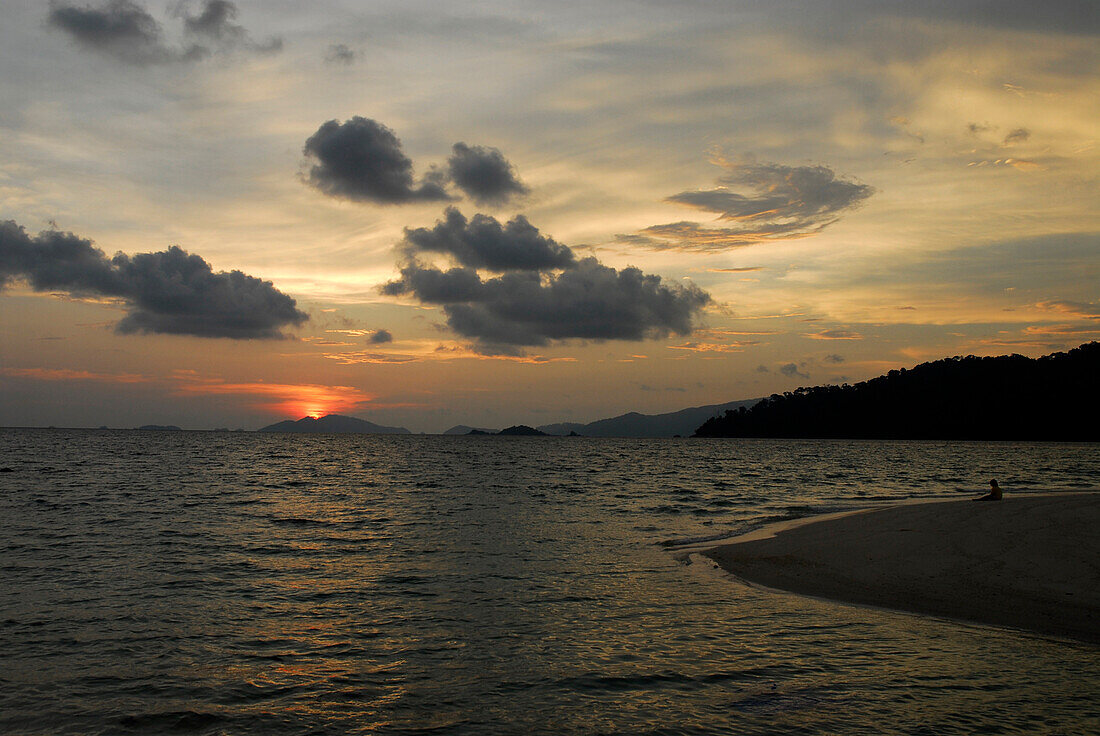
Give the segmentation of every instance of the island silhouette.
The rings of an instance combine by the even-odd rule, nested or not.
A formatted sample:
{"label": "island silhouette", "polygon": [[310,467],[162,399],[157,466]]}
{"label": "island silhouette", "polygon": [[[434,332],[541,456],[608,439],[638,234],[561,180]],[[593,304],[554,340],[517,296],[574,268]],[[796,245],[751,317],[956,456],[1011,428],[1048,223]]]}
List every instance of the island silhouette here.
{"label": "island silhouette", "polygon": [[403,427],[392,427],[380,425],[364,420],[353,417],[335,414],[331,414],[318,418],[306,416],[298,420],[285,420],[256,430],[260,432],[299,433],[348,433],[371,434],[411,434],[410,430]]}

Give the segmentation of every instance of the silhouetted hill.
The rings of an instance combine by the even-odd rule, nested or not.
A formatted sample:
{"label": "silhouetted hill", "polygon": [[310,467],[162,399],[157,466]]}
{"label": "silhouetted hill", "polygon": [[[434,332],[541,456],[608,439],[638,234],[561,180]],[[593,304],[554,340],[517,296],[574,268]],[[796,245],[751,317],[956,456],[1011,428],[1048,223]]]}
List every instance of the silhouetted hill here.
{"label": "silhouetted hill", "polygon": [[566,436],[571,432],[582,433],[586,426],[585,424],[572,422],[563,422],[544,425],[539,425],[537,429],[551,435]]}
{"label": "silhouetted hill", "polygon": [[472,431],[476,430],[480,433],[487,434],[496,434],[498,430],[485,428],[478,428],[465,425],[456,425],[441,433],[445,435],[466,435],[472,433]]}
{"label": "silhouetted hill", "polygon": [[560,435],[568,435],[571,431],[584,436],[603,437],[672,437],[676,435],[689,436],[707,419],[721,415],[724,411],[754,404],[760,399],[750,399],[720,404],[688,408],[673,412],[648,416],[635,411],[615,417],[595,421],[587,424],[565,423],[542,425],[537,428],[547,434]]}
{"label": "silhouetted hill", "polygon": [[311,433],[350,433],[373,434],[412,434],[409,430],[405,428],[378,425],[368,421],[346,416],[332,414],[316,419],[308,416],[296,421],[287,420],[264,427],[257,431],[262,432]]}
{"label": "silhouetted hill", "polygon": [[171,425],[143,425],[136,428],[140,430],[157,431],[182,431],[179,426]]}
{"label": "silhouetted hill", "polygon": [[526,425],[516,425],[502,430],[496,434],[500,436],[547,436],[546,433]]}
{"label": "silhouetted hill", "polygon": [[925,363],[908,370],[892,370],[886,375],[853,385],[804,388],[767,398],[752,407],[731,411],[698,427],[696,437],[754,437],[1033,440],[1100,440],[1100,343],[1093,342],[1065,352],[1034,359],[1019,355],[992,357],[956,357]]}

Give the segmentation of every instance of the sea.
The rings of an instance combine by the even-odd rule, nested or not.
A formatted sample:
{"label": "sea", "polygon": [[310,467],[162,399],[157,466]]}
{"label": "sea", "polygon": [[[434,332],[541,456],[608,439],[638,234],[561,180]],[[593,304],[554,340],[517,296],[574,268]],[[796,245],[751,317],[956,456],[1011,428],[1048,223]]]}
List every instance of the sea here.
{"label": "sea", "polygon": [[0,508],[0,734],[1073,734],[1100,733],[1100,647],[1020,631],[830,602],[748,586],[678,550],[683,544],[721,540],[778,521],[896,501],[977,496],[997,477],[1006,494],[1100,490],[1100,446],[1095,444],[325,435],[36,429],[3,429],[0,433]]}

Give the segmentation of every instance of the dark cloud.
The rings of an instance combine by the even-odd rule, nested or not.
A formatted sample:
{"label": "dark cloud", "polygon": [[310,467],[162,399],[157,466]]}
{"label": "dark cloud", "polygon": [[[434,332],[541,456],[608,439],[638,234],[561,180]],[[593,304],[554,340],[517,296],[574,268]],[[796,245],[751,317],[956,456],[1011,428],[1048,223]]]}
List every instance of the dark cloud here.
{"label": "dark cloud", "polygon": [[369,335],[368,342],[372,344],[383,344],[392,342],[394,338],[388,330],[384,329],[378,329]]}
{"label": "dark cloud", "polygon": [[808,379],[810,377],[808,373],[804,373],[799,370],[799,366],[794,362],[780,365],[779,371],[784,375],[790,377],[799,377]]}
{"label": "dark cloud", "polygon": [[115,328],[121,333],[144,332],[241,339],[281,337],[280,328],[303,323],[308,316],[296,308],[295,300],[279,291],[269,282],[236,271],[215,273],[204,259],[174,246],[165,251],[128,256],[120,253],[110,259],[90,241],[67,232],[47,231],[31,238],[15,221],[0,222],[0,288],[17,279],[24,279],[35,291],[61,291],[77,296],[115,297],[124,303],[128,312]]}
{"label": "dark cloud", "polygon": [[233,23],[239,13],[235,4],[226,0],[207,0],[203,9],[199,15],[193,16],[184,14],[184,22],[186,30],[193,34],[207,37],[221,42],[234,43],[239,43],[247,40],[247,33],[243,27]]}
{"label": "dark cloud", "polygon": [[448,161],[449,174],[454,184],[479,204],[502,204],[512,197],[526,194],[529,190],[518,178],[513,167],[498,149],[470,145],[460,142],[453,145],[452,154]]}
{"label": "dark cloud", "polygon": [[437,221],[433,228],[406,229],[401,249],[411,256],[424,252],[447,254],[464,266],[500,272],[518,270],[551,270],[573,268],[577,263],[571,249],[542,234],[520,214],[503,225],[491,216],[476,213],[469,222],[455,207],[446,209],[444,220]]}
{"label": "dark cloud", "polygon": [[[456,208],[448,208],[445,218],[430,229],[407,230],[398,250],[405,255],[400,278],[381,286],[381,293],[392,296],[410,295],[422,302],[442,306],[448,328],[474,342],[475,351],[496,355],[522,355],[522,348],[570,339],[633,340],[690,334],[694,319],[711,298],[696,286],[662,282],[659,276],[645,274],[633,266],[617,271],[591,257],[578,259],[570,248],[542,234],[521,215],[503,225],[494,218],[479,214],[468,221]],[[444,253],[461,265],[445,270],[418,259],[426,253]],[[502,274],[484,279],[478,269]]]}
{"label": "dark cloud", "polygon": [[50,25],[67,33],[82,46],[114,57],[124,62],[141,65],[171,61],[174,57],[173,52],[165,45],[161,26],[143,7],[129,0],[111,0],[101,7],[67,5],[56,1],[51,2],[47,20]]}
{"label": "dark cloud", "polygon": [[238,50],[275,51],[283,47],[280,39],[274,39],[263,44],[255,43],[243,27],[233,22],[239,14],[236,5],[228,0],[206,0],[197,16],[185,12],[186,3],[177,4],[175,14],[182,19],[186,42],[177,46],[167,42],[161,25],[143,6],[131,0],[111,0],[98,7],[73,5],[53,0],[46,20],[50,25],[67,33],[82,46],[130,64],[141,65],[199,60],[215,52],[229,52]]}
{"label": "dark cloud", "polygon": [[1008,133],[1003,140],[1004,145],[1012,145],[1025,142],[1030,138],[1030,131],[1025,128],[1016,128]]}
{"label": "dark cloud", "polygon": [[17,278],[24,278],[35,291],[63,290],[81,294],[102,294],[115,296],[121,288],[119,275],[102,252],[89,241],[66,232],[45,231],[32,238],[15,221],[2,221],[0,225],[0,286],[5,286]]}
{"label": "dark cloud", "polygon": [[829,354],[824,357],[824,362],[834,364],[840,364],[845,362],[845,358],[838,354]]}
{"label": "dark cloud", "polygon": [[[306,178],[309,183],[328,195],[358,201],[388,204],[459,199],[450,195],[447,188],[451,183],[478,204],[500,205],[530,190],[518,179],[513,167],[498,149],[455,142],[445,168],[432,166],[418,184],[414,182],[413,163],[404,153],[400,141],[392,129],[372,119],[355,116],[343,123],[333,120],[324,123],[306,142],[303,152],[312,165]],[[352,64],[356,56],[347,46],[341,44],[330,47],[327,59],[330,63]]]}
{"label": "dark cloud", "polygon": [[475,300],[480,298],[483,284],[476,270],[467,268],[454,268],[444,271],[414,262],[403,267],[400,279],[383,285],[380,289],[384,295],[395,296],[413,294],[422,302],[437,304],[455,303]]}
{"label": "dark cloud", "polygon": [[367,201],[385,204],[395,204],[418,201],[436,201],[449,199],[437,175],[414,185],[412,161],[403,153],[400,141],[391,129],[373,120],[356,116],[343,123],[333,120],[326,122],[306,141],[303,151],[314,163],[306,177],[309,183],[326,194],[355,201]]}
{"label": "dark cloud", "polygon": [[513,272],[483,281],[472,268],[456,268],[445,271],[414,262],[402,267],[400,279],[385,285],[382,292],[392,295],[409,294],[424,302],[442,304],[449,328],[474,341],[482,352],[513,353],[524,346],[541,346],[553,341],[573,338],[601,340],[638,340],[692,332],[692,320],[711,298],[694,285],[664,284],[659,276],[645,274],[631,266],[620,271],[600,264],[595,258],[583,258],[573,268],[553,275],[531,271]]}
{"label": "dark cloud", "polygon": [[771,373],[770,369],[766,365],[760,364],[762,365],[758,365],[755,371],[759,373]]}
{"label": "dark cloud", "polygon": [[329,47],[325,60],[330,63],[349,65],[353,63],[356,59],[356,53],[345,44],[334,44]]}
{"label": "dark cloud", "polygon": [[837,178],[832,170],[823,166],[791,167],[773,163],[731,162],[719,162],[729,173],[717,179],[717,188],[682,192],[668,197],[666,201],[717,214],[718,219],[729,224],[719,227],[707,227],[695,222],[685,221],[652,226],[644,229],[639,234],[618,236],[620,241],[663,249],[722,250],[771,241],[806,237],[817,233],[837,220],[844,211],[856,207],[873,194],[873,189],[869,186]]}
{"label": "dark cloud", "polygon": [[1036,3],[1029,0],[981,0],[961,3],[950,0],[926,0],[893,4],[871,3],[861,0],[854,6],[871,5],[876,12],[928,18],[938,22],[953,20],[981,28],[1000,27],[1032,33],[1042,31],[1074,34],[1094,34],[1100,31],[1100,16],[1093,0],[1052,0],[1042,3]]}
{"label": "dark cloud", "polygon": [[237,18],[239,12],[235,3],[225,0],[205,0],[201,10],[197,15],[190,15],[184,8],[185,3],[180,4],[179,13],[183,20],[185,32],[196,41],[188,50],[187,54],[204,56],[212,52],[207,44],[213,45],[214,49],[221,52],[244,50],[260,52],[269,52],[281,50],[283,43],[281,39],[271,39],[264,43],[255,42],[244,27],[234,22]]}

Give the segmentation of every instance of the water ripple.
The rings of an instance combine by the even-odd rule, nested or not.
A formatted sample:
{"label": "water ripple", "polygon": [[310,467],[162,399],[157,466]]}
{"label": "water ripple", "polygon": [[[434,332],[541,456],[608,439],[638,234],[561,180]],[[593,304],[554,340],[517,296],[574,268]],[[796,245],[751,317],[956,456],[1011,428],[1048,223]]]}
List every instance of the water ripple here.
{"label": "water ripple", "polygon": [[0,430],[0,457],[14,472],[0,475],[0,732],[26,734],[197,733],[589,734],[1098,732],[1100,719],[1095,647],[743,588],[676,558],[677,546],[726,539],[764,524],[888,500],[976,494],[992,476],[1011,492],[1100,486],[1100,454],[1092,444],[584,440],[334,436],[38,430]]}

